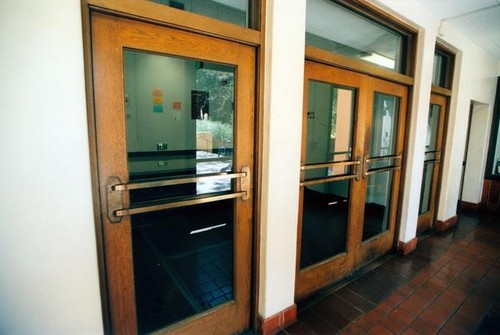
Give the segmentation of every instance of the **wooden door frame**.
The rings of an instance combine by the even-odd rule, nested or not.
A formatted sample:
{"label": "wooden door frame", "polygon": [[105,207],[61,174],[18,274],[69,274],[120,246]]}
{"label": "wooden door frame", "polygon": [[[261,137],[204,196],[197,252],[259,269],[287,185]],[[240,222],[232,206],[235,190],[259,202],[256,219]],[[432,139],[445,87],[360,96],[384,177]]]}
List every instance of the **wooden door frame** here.
{"label": "wooden door frame", "polygon": [[431,198],[429,202],[430,207],[428,211],[419,215],[417,221],[417,236],[426,230],[434,228],[437,215],[437,211],[439,203],[439,197],[441,189],[440,184],[442,179],[443,163],[445,146],[447,123],[448,118],[449,98],[446,96],[432,92],[431,95],[429,107],[432,105],[439,105],[441,109],[438,131],[438,137],[436,141],[436,151],[440,152],[438,160],[435,164],[433,171],[433,177],[431,189]]}
{"label": "wooden door frame", "polygon": [[[296,276],[295,295],[296,299],[304,298],[320,287],[324,286],[328,279],[341,279],[349,269],[354,265],[356,236],[355,225],[349,224],[350,220],[360,220],[356,217],[359,212],[356,208],[359,202],[351,200],[349,204],[349,214],[346,241],[346,251],[329,259],[302,270],[300,268],[301,243],[302,231],[303,205],[304,187],[301,186],[299,192],[299,207],[296,260]],[[315,80],[324,82],[330,84],[337,80],[339,86],[352,87],[358,91],[355,98],[353,130],[353,160],[362,155],[364,132],[363,126],[365,114],[361,113],[357,113],[358,106],[365,105],[367,98],[364,89],[362,95],[358,92],[367,86],[366,77],[358,73],[326,65],[316,62],[306,60],[305,67],[305,77],[310,72],[314,72]],[[302,134],[301,165],[306,164],[307,113],[308,107],[308,77],[304,81],[304,86]],[[355,190],[359,188],[359,183],[350,181],[350,190]],[[308,271],[313,268],[315,273]],[[338,267],[344,270],[339,272]],[[317,275],[318,268],[321,274]]]}
{"label": "wooden door frame", "polygon": [[[393,248],[395,244],[397,230],[399,226],[397,223],[400,204],[401,186],[403,163],[401,158],[399,169],[393,170],[392,190],[397,193],[392,195],[390,201],[389,226],[387,230],[368,239],[362,242],[362,223],[359,224],[360,230],[358,234],[361,241],[357,259],[356,270],[368,262],[374,260],[371,255],[375,252],[377,254],[384,254]],[[408,88],[403,85],[385,80],[372,78],[370,91],[372,94],[369,101],[368,111],[373,112],[373,103],[374,93],[381,93],[400,98],[400,103],[398,113],[398,117],[396,147],[394,155],[404,157],[406,146],[405,140],[406,134],[408,107]],[[366,124],[365,150],[364,157],[369,157],[371,126],[371,122]],[[366,191],[367,178],[363,178],[363,187]],[[366,202],[363,197],[363,204]]]}
{"label": "wooden door frame", "polygon": [[[340,280],[348,274],[361,267],[367,261],[374,250],[378,251],[383,250],[388,251],[394,247],[396,238],[397,222],[397,215],[399,211],[401,187],[401,179],[403,163],[399,169],[393,170],[393,178],[392,189],[397,191],[390,201],[389,229],[363,242],[362,237],[367,178],[361,178],[358,182],[350,181],[350,189],[355,200],[351,199],[349,206],[349,214],[347,231],[346,252],[342,253],[302,270],[300,268],[304,187],[300,186],[296,263],[296,281],[295,298],[300,300],[320,289]],[[398,125],[396,143],[396,155],[403,155],[405,148],[408,106],[408,87],[398,83],[376,78],[360,73],[343,69],[311,60],[306,60],[305,78],[304,82],[301,165],[305,164],[307,129],[308,95],[308,81],[312,76],[312,71],[319,72],[314,74],[316,80],[328,83],[333,83],[337,80],[339,86],[353,87],[357,88],[353,135],[353,157],[368,157],[369,153],[370,131],[371,124],[367,121],[367,113],[373,112],[373,96],[376,91],[400,98]]]}
{"label": "wooden door frame", "polygon": [[[108,286],[108,280],[106,276],[106,264],[104,252],[103,224],[100,209],[102,200],[104,196],[99,190],[99,177],[97,151],[94,94],[94,85],[92,61],[91,26],[90,18],[92,12],[98,12],[174,28],[203,35],[231,41],[254,47],[256,51],[255,94],[254,169],[253,187],[254,194],[258,194],[260,186],[261,167],[262,125],[262,120],[260,116],[263,106],[264,87],[259,82],[259,77],[263,77],[264,67],[262,60],[264,56],[265,0],[254,0],[253,9],[259,17],[255,24],[258,30],[248,29],[191,13],[181,13],[174,9],[152,3],[139,4],[132,0],[81,0],[86,93],[89,147],[91,170],[92,192],[96,237],[103,324],[105,333],[111,334],[111,327]],[[251,286],[251,320],[250,327],[254,328],[257,324],[258,314],[259,259],[260,203],[254,200],[254,211],[253,238],[251,247],[253,256]]]}

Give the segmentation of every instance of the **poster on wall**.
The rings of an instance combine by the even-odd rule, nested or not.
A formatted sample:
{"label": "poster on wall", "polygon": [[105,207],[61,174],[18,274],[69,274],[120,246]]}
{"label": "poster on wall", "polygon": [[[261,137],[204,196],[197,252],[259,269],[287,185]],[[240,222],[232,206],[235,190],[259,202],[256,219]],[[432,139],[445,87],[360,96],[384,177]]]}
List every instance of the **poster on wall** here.
{"label": "poster on wall", "polygon": [[153,110],[154,113],[163,113],[163,90],[161,89],[156,88],[152,90],[152,94]]}
{"label": "poster on wall", "polygon": [[208,119],[209,115],[209,91],[200,91],[193,90],[191,93],[191,119]]}

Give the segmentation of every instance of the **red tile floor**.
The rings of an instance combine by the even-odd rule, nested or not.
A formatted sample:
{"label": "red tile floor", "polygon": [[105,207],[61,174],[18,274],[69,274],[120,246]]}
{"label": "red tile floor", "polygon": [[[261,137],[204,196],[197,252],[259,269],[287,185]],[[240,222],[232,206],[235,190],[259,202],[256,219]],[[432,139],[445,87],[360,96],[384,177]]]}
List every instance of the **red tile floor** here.
{"label": "red tile floor", "polygon": [[408,255],[390,255],[385,257],[370,268],[355,276],[348,282],[321,293],[299,304],[298,322],[278,333],[282,335],[327,334],[500,334],[500,214],[463,212],[459,214],[459,221],[457,225],[446,232],[429,234],[420,238],[417,249]]}

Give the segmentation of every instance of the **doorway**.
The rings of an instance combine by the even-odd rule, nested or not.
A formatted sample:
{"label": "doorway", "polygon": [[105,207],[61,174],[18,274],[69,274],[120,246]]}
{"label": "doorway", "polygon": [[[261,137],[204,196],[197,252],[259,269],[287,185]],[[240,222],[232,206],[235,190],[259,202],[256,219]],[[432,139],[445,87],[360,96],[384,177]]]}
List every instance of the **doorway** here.
{"label": "doorway", "polygon": [[92,45],[97,163],[108,300],[112,333],[141,334],[159,331],[168,334],[230,334],[243,331],[250,326],[251,267],[253,212],[253,202],[255,65],[255,49],[249,46],[137,21],[92,12]]}
{"label": "doorway", "polygon": [[447,98],[443,96],[435,94],[431,94],[431,100],[428,117],[428,122],[425,145],[425,153],[423,173],[419,209],[419,215],[417,225],[417,235],[427,230],[431,229],[434,225],[434,219],[436,214],[437,198],[439,190],[442,153],[444,145],[444,126],[446,118],[447,108]]}
{"label": "doorway", "polygon": [[385,254],[392,248],[394,241],[404,135],[407,94],[407,87],[361,74],[306,60],[305,72],[304,110],[298,243],[296,298],[303,298],[324,287],[342,279],[364,265]]}

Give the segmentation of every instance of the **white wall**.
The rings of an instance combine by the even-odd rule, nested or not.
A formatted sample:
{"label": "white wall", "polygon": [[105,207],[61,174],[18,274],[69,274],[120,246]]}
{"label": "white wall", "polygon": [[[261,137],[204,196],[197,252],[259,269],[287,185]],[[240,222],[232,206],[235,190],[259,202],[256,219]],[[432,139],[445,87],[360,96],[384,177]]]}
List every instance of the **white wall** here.
{"label": "white wall", "polygon": [[92,208],[83,69],[80,1],[68,1],[49,0],[39,2],[28,0],[1,0],[0,8],[0,144],[0,334],[102,334],[102,324],[94,224]]}
{"label": "white wall", "polygon": [[[400,240],[407,241],[415,235],[416,220],[418,216],[418,208],[422,174],[423,146],[423,136],[426,132],[432,65],[431,57],[434,52],[433,46],[437,39],[457,52],[454,79],[449,113],[448,132],[446,140],[445,154],[443,162],[443,173],[437,219],[443,221],[455,216],[459,194],[463,158],[467,129],[470,101],[474,100],[488,105],[493,106],[498,64],[499,60],[486,53],[471,41],[456,33],[445,23],[442,30],[443,36],[437,37],[437,31],[440,21],[424,8],[415,0],[404,1],[394,0],[371,0],[377,4],[420,30],[419,37],[419,50],[417,51],[415,83],[409,133],[411,139],[407,154],[406,178],[404,182],[404,191],[401,216]],[[471,162],[471,168],[482,173],[484,169],[483,161],[487,157],[482,157],[481,161]],[[473,187],[478,191],[482,188],[475,185],[465,185],[465,187]],[[491,121],[491,110],[487,119]],[[486,123],[483,129],[489,129]],[[478,180],[473,181],[477,184]]]}
{"label": "white wall", "polygon": [[294,301],[298,205],[300,166],[302,114],[305,23],[305,0],[289,1],[267,0],[265,73],[264,79],[265,87],[264,105],[263,160],[261,205],[261,236],[259,292],[258,311],[261,317],[267,318],[293,305]]}
{"label": "white wall", "polygon": [[[456,215],[456,209],[459,196],[462,171],[462,164],[465,150],[470,107],[472,101],[486,105],[487,113],[482,119],[482,128],[485,136],[489,137],[498,74],[497,70],[499,60],[476,46],[473,42],[454,32],[451,28],[444,24],[441,37],[445,43],[456,49],[458,53],[454,76],[454,83],[449,115],[448,132],[446,140],[445,157],[443,164],[443,174],[437,219],[444,221]],[[468,159],[467,169],[475,172],[477,178],[469,178],[464,185],[464,189],[475,190],[469,196],[469,200],[480,199],[481,195],[488,143],[484,141],[483,143],[473,143],[472,146],[483,153],[473,161]]]}
{"label": "white wall", "polygon": [[469,145],[467,149],[467,162],[464,177],[464,185],[461,197],[462,201],[478,204],[481,200],[484,175],[486,166],[486,162],[489,139],[489,132],[484,129],[490,129],[489,124],[490,106],[485,104],[477,103],[473,103],[471,120],[469,120],[470,124]]}

